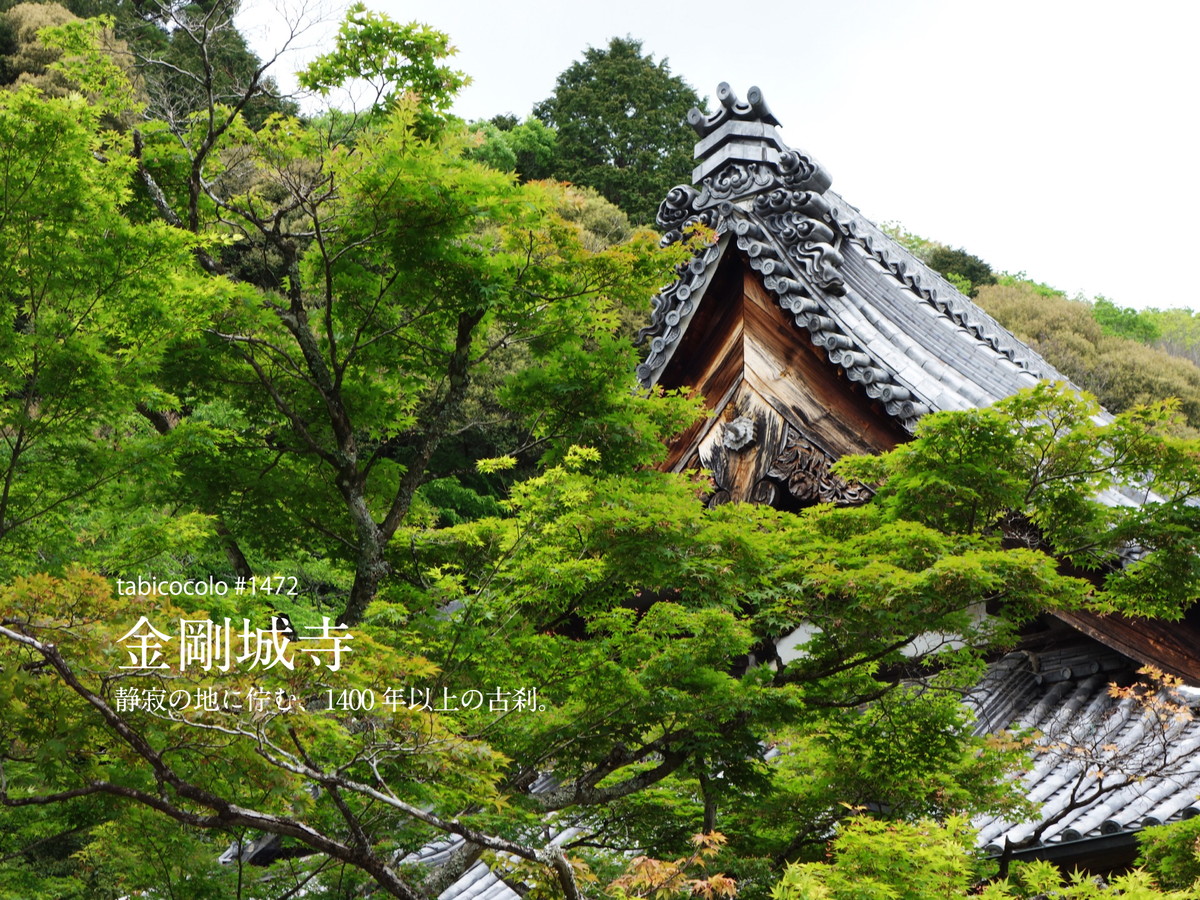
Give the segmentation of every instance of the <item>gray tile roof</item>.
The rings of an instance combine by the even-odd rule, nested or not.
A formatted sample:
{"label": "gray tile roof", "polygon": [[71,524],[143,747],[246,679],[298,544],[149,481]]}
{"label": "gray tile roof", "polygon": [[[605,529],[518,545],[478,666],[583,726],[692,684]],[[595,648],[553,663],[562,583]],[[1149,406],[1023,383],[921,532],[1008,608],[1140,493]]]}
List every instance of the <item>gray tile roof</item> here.
{"label": "gray tile roof", "polygon": [[1136,830],[1196,815],[1200,810],[1200,720],[1193,718],[1192,708],[1200,703],[1200,693],[1193,689],[1146,691],[1143,700],[1110,694],[1109,684],[1130,684],[1136,677],[1134,662],[1098,644],[1089,642],[1045,653],[1011,653],[995,664],[967,702],[977,712],[977,733],[992,733],[1007,728],[1032,735],[1034,742],[1029,768],[1022,777],[1023,792],[1040,808],[1036,819],[1020,823],[989,815],[975,819],[981,846],[998,853],[1007,845],[1049,847]]}
{"label": "gray tile roof", "polygon": [[665,241],[677,240],[693,222],[715,229],[718,241],[697,251],[676,282],[654,298],[651,324],[642,334],[650,339],[650,354],[637,373],[645,386],[655,383],[676,350],[721,257],[731,244],[741,251],[779,303],[844,372],[910,430],[925,412],[984,406],[1044,379],[1069,380],[832,190],[828,173],[811,157],[784,144],[757,88],[744,104],[723,84],[718,92],[724,108],[707,117],[697,112],[690,118],[700,135],[696,185],[675,187],[660,208],[659,223],[668,230]]}
{"label": "gray tile roof", "polygon": [[[439,894],[438,900],[521,900],[521,894],[503,880],[484,861],[477,861],[466,872]],[[463,838],[452,837],[425,846],[399,860],[398,865],[418,864],[433,867],[446,863],[463,844]],[[550,828],[549,845],[560,845],[580,834],[579,829],[569,827],[556,829]]]}
{"label": "gray tile roof", "polygon": [[[760,91],[753,87],[744,103],[724,83],[717,92],[723,107],[708,117],[695,109],[688,120],[698,132],[696,184],[674,187],[660,206],[658,218],[669,244],[695,223],[714,229],[717,240],[697,249],[691,261],[679,267],[679,279],[652,299],[651,323],[640,334],[649,341],[649,354],[636,373],[645,387],[655,384],[676,352],[725,252],[735,247],[762,278],[763,285],[836,366],[910,432],[926,412],[983,407],[1044,380],[1070,380],[832,190],[830,174],[810,155],[785,145]],[[1098,498],[1114,506],[1145,502],[1133,489],[1111,488]]]}

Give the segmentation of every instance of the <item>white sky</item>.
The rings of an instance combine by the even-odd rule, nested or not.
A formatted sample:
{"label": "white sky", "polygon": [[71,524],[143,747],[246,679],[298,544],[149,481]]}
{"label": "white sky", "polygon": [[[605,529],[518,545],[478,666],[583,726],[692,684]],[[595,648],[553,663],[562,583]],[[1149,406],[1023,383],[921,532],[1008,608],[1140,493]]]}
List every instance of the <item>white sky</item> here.
{"label": "white sky", "polygon": [[[468,120],[510,111],[522,116],[552,92],[556,76],[590,46],[606,46],[610,36],[631,36],[709,99],[724,80],[742,97],[752,84],[761,87],[788,143],[816,155],[831,173],[834,188],[875,221],[898,220],[915,233],[968,249],[1001,270],[1024,272],[1070,293],[1104,294],[1123,306],[1200,307],[1200,292],[1189,268],[1200,247],[1200,162],[1200,4],[1188,2],[1059,2],[1055,0],[762,0],[758,3],[628,0],[564,3],[545,0],[368,0],[368,5],[401,21],[420,20],[449,33],[459,52],[452,63],[474,78],[454,109]],[[262,56],[280,34],[262,13],[249,9],[244,26]],[[305,35],[310,57],[334,29],[332,24]]]}

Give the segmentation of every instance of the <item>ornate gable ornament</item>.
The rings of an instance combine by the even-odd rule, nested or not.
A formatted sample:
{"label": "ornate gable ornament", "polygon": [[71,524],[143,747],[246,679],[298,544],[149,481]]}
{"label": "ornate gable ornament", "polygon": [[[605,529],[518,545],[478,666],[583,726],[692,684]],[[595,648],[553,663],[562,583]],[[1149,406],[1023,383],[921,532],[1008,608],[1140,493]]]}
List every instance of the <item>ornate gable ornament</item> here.
{"label": "ornate gable ornament", "polygon": [[[912,393],[890,380],[858,343],[825,314],[814,292],[843,297],[848,289],[840,270],[844,261],[836,245],[843,241],[826,195],[832,181],[827,171],[812,156],[787,146],[777,130],[778,123],[757,87],[751,89],[746,102],[739,100],[726,82],[717,89],[721,107],[709,116],[694,108],[687,119],[700,138],[696,146],[695,185],[676,186],[659,207],[658,223],[666,232],[663,243],[676,242],[697,223],[712,229],[743,252],[762,277],[762,284],[829,355],[830,363],[843,367],[851,381],[879,385],[875,393],[893,406],[889,413],[913,422],[930,408],[912,401]],[[674,284],[654,298],[651,324],[641,332],[651,343],[649,356],[637,372],[645,386],[655,383],[696,309],[696,297],[702,293],[725,246],[721,242],[699,250]]]}

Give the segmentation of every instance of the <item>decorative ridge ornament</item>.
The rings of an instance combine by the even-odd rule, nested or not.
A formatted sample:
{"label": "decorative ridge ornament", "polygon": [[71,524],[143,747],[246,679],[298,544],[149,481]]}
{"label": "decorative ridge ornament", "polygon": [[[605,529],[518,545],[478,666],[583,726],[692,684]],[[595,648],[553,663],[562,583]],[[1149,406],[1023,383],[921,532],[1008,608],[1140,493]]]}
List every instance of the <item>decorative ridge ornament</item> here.
{"label": "decorative ridge ornament", "polygon": [[727,83],[721,83],[718,94],[724,107],[708,117],[695,108],[689,114],[689,121],[703,137],[695,149],[696,166],[692,185],[680,185],[671,190],[660,206],[656,221],[667,231],[664,243],[673,242],[694,220],[715,228],[717,215],[727,216],[733,205],[772,191],[771,211],[786,211],[785,207],[803,210],[806,214],[828,217],[830,207],[819,198],[833,183],[828,172],[812,157],[787,145],[777,131],[778,120],[769,112],[758,88],[751,88],[749,104],[739,101]]}
{"label": "decorative ridge ornament", "polygon": [[740,451],[755,441],[755,423],[751,416],[742,415],[731,421],[725,426],[722,436],[722,445],[727,449],[733,451]]}
{"label": "decorative ridge ornament", "polygon": [[727,82],[721,82],[718,87],[717,96],[722,108],[710,115],[706,115],[699,109],[694,107],[688,112],[687,120],[702,140],[724,123],[732,120],[760,122],[775,126],[782,124],[774,116],[766,104],[761,89],[756,86],[750,87],[745,103],[739,99]]}
{"label": "decorative ridge ornament", "polygon": [[785,144],[776,127],[780,123],[767,107],[760,88],[751,87],[747,102],[740,101],[726,82],[717,89],[722,108],[708,116],[695,107],[688,113],[688,121],[700,137],[694,152],[697,165],[693,171],[692,182],[711,198],[701,201],[699,209],[724,200],[749,196],[760,190],[781,185],[795,189],[823,191],[831,184],[827,174],[814,160]]}

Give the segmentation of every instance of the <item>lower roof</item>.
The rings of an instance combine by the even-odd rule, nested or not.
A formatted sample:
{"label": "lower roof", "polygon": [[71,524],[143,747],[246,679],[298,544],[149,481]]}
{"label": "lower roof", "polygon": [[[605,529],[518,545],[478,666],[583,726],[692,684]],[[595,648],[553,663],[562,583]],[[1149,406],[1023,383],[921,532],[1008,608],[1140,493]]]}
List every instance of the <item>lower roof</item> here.
{"label": "lower roof", "polygon": [[1044,652],[1012,652],[993,665],[967,701],[977,715],[977,734],[993,734],[1009,729],[1032,740],[1029,766],[1021,778],[1023,793],[1038,807],[1035,819],[1024,823],[986,814],[973,820],[982,846],[994,853],[1017,849],[1024,856],[1084,857],[1089,851],[1088,842],[1136,832],[1143,827],[1182,820],[1200,813],[1200,722],[1193,713],[1200,705],[1200,690],[1166,682],[1147,681],[1134,660],[1083,637],[1069,645]]}

